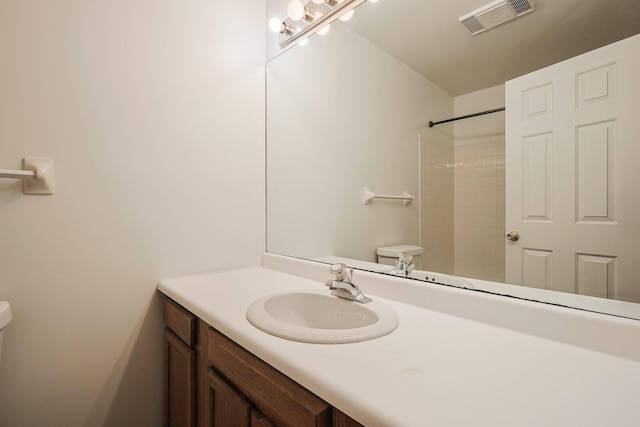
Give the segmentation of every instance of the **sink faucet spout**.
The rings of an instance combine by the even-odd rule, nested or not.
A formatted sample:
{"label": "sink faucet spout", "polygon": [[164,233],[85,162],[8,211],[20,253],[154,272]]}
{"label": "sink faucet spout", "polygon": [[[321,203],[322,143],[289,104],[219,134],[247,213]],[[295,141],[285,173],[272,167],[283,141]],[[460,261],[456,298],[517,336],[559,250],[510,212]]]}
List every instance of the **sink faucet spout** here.
{"label": "sink faucet spout", "polygon": [[367,303],[371,301],[371,299],[365,296],[357,285],[352,282],[352,272],[348,270],[345,264],[340,263],[338,264],[334,264],[329,268],[335,279],[326,281],[325,286],[329,287],[332,291],[332,295],[338,296],[338,297],[361,303]]}
{"label": "sink faucet spout", "polygon": [[390,273],[390,274],[402,277],[409,277],[410,273],[415,267],[412,261],[413,257],[409,254],[401,253],[395,265],[395,267]]}

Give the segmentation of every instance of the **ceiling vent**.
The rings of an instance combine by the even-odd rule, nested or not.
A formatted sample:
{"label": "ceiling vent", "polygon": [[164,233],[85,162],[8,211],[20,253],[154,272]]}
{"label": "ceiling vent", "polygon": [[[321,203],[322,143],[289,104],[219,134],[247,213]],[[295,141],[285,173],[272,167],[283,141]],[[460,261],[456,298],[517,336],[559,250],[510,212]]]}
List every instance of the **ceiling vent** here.
{"label": "ceiling vent", "polygon": [[463,23],[471,33],[473,35],[477,34],[498,25],[523,15],[534,10],[534,6],[532,0],[497,0],[478,9],[466,15],[459,18],[459,21]]}

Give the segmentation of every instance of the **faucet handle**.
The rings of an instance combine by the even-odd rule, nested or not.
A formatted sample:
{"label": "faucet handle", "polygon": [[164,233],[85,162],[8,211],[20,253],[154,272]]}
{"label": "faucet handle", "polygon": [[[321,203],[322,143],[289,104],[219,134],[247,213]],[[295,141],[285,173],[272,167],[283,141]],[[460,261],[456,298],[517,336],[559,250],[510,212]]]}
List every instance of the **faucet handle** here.
{"label": "faucet handle", "polygon": [[402,262],[406,263],[407,265],[411,263],[413,259],[413,256],[409,254],[403,252],[399,254],[399,261]]}
{"label": "faucet handle", "polygon": [[350,269],[343,263],[338,263],[330,266],[330,273],[334,276],[334,280],[330,280],[326,281],[325,286],[329,287],[332,291],[332,295],[342,298],[361,303],[367,303],[371,301],[371,299],[365,296],[357,285],[352,282],[352,269]]}
{"label": "faucet handle", "polygon": [[330,267],[330,271],[331,273],[337,281],[343,281],[349,277],[349,273],[346,264],[342,263],[335,263],[337,264],[332,264]]}

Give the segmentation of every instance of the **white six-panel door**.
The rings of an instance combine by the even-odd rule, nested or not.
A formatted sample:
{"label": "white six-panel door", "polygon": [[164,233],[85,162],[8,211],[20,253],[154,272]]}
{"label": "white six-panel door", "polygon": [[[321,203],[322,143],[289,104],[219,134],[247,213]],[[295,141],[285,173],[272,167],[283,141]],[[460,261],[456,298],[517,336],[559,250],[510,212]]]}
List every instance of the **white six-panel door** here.
{"label": "white six-panel door", "polygon": [[514,241],[506,240],[506,279],[507,283],[623,300],[640,302],[640,35],[630,38],[565,61],[510,81],[506,85],[506,232],[517,231],[520,238]]}

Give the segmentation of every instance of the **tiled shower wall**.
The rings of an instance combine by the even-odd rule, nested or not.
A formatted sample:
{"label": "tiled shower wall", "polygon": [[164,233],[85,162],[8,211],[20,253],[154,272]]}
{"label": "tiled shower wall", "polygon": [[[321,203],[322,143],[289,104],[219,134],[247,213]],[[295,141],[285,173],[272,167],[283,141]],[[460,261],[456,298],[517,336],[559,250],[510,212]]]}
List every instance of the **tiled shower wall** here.
{"label": "tiled shower wall", "polygon": [[422,260],[422,269],[475,278],[503,282],[505,269],[504,237],[505,221],[505,159],[504,138],[498,137],[496,141],[455,147],[432,141],[424,141],[422,145],[422,218],[422,245],[424,249]]}
{"label": "tiled shower wall", "polygon": [[[421,244],[423,248],[422,269],[481,279],[503,282],[505,274],[505,153],[504,113],[497,113],[436,127],[421,136]],[[504,104],[504,85],[491,88],[454,98],[454,116],[491,109]]]}
{"label": "tiled shower wall", "polygon": [[454,153],[451,138],[447,138],[437,134],[435,138],[422,138],[421,153],[421,198],[422,202],[421,217],[421,244],[424,250],[421,261],[421,269],[451,274],[455,273],[454,252]]}
{"label": "tiled shower wall", "polygon": [[[454,122],[454,141],[455,173],[454,196],[455,213],[454,238],[455,274],[468,277],[503,282],[505,277],[505,122],[504,111]],[[493,109],[504,106],[504,85],[500,85],[464,95],[454,97],[454,116],[459,116]]]}
{"label": "tiled shower wall", "polygon": [[503,282],[505,278],[505,242],[504,238],[505,222],[505,154],[504,136],[497,136],[496,141],[458,146],[454,148],[455,168],[454,193],[455,228],[454,237],[455,274],[468,277]]}

